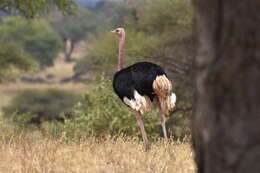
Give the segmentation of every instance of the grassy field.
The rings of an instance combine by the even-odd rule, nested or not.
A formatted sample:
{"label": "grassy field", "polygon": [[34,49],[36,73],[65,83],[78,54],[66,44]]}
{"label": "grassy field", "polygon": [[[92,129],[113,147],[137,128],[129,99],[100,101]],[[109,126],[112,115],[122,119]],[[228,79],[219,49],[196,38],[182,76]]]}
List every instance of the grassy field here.
{"label": "grassy field", "polygon": [[108,139],[102,142],[92,139],[76,143],[70,143],[57,140],[42,139],[34,141],[24,138],[22,139],[18,139],[7,142],[0,142],[0,173],[9,173],[13,172],[18,173],[169,173],[194,173],[196,170],[193,160],[193,154],[190,145],[186,143],[179,144],[172,142],[167,143],[162,141],[153,143],[150,152],[143,152],[142,143],[135,140],[130,140],[122,139],[114,140]]}

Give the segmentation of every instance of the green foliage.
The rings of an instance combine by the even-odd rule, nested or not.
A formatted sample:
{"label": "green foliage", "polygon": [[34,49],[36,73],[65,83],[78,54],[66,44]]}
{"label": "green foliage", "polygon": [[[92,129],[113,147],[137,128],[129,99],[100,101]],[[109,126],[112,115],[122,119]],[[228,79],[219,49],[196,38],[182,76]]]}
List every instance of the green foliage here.
{"label": "green foliage", "polygon": [[30,18],[33,17],[38,16],[43,13],[49,12],[50,9],[54,7],[56,7],[64,13],[70,13],[74,12],[76,8],[76,4],[72,1],[74,0],[14,0],[1,0],[0,3],[0,10],[6,12],[18,11],[18,12],[26,17]]}
{"label": "green foliage", "polygon": [[46,29],[45,32],[40,32],[30,37],[28,37],[24,44],[26,50],[39,62],[42,67],[47,66],[53,66],[54,64],[54,59],[56,58],[61,46],[60,39],[57,35],[52,32],[46,32]]}
{"label": "green foliage", "polygon": [[[141,6],[137,2],[135,9],[129,7],[130,12],[124,18],[124,23],[121,25],[125,26],[126,32],[126,38],[125,55],[126,65],[132,64],[133,62],[145,60],[151,60],[162,63],[166,60],[163,58],[170,55],[166,55],[169,49],[172,49],[171,45],[185,38],[190,37],[192,29],[192,13],[191,2],[184,0],[152,0]],[[102,71],[110,75],[117,63],[118,45],[118,37],[106,31],[93,38],[89,39],[89,48],[87,51],[86,59],[85,63],[90,64],[90,66],[94,66],[99,73]],[[118,23],[122,23],[121,19],[117,19]],[[84,71],[84,69],[77,69],[77,71]],[[119,6],[119,11],[123,7]],[[85,67],[82,64],[81,67]]]}
{"label": "green foliage", "polygon": [[145,31],[149,33],[171,33],[171,35],[175,35],[176,33],[180,37],[182,33],[186,34],[191,31],[192,17],[192,9],[190,1],[186,0],[153,0],[147,4],[143,9],[143,11],[137,14],[139,19],[137,22],[138,28]]}
{"label": "green foliage", "polygon": [[0,41],[7,42],[11,41],[15,42],[23,47],[25,52],[27,52],[41,65],[41,67],[49,66],[53,65],[53,61],[57,54],[60,48],[61,42],[58,36],[44,20],[38,20],[28,21],[23,18],[19,17],[8,17],[1,20],[0,25]]}
{"label": "green foliage", "polygon": [[12,78],[12,76],[14,76],[21,71],[29,71],[33,66],[34,68],[35,64],[32,58],[28,53],[24,51],[21,45],[11,41],[9,42],[2,42],[0,41],[1,46],[0,53],[0,82],[4,81],[3,80]]}
{"label": "green foliage", "polygon": [[129,18],[131,16],[135,13],[135,9],[131,7],[128,3],[118,1],[112,2],[107,1],[103,1],[103,4],[99,7],[97,9],[97,13],[101,22],[100,23],[100,28],[103,28],[102,31],[120,26],[122,26]]}
{"label": "green foliage", "polygon": [[[73,113],[73,118],[67,118],[64,124],[60,124],[64,135],[69,138],[76,139],[88,136],[93,136],[100,137],[108,135],[119,135],[121,134],[129,136],[140,136],[140,131],[135,117],[133,113],[130,108],[123,104],[119,98],[115,94],[111,86],[111,81],[107,79],[102,78],[89,89],[85,95],[84,93],[84,99],[75,106]],[[155,110],[144,115],[146,129],[150,136],[155,137],[159,135],[158,130],[159,117],[158,112]]]}
{"label": "green foliage", "polygon": [[60,120],[60,113],[69,114],[74,106],[79,100],[79,98],[76,94],[66,91],[54,89],[50,89],[48,90],[25,90],[23,91],[13,98],[10,105],[4,108],[3,110],[6,118],[10,118],[15,122],[19,124],[23,124],[29,122],[38,124],[46,120]]}
{"label": "green foliage", "polygon": [[[110,33],[103,33],[97,37],[93,37],[88,41],[92,43],[91,44],[87,51],[88,52],[87,56],[84,61],[79,61],[74,69],[75,71],[80,72],[84,72],[86,66],[90,66],[99,73],[102,71],[103,72],[110,75],[115,72],[117,62],[118,58],[118,37]],[[146,58],[155,56],[157,54],[157,50],[160,45],[160,39],[158,39],[158,35],[150,36],[147,35],[143,32],[138,32],[131,30],[126,30],[127,33],[125,49],[125,66],[132,64],[135,62],[145,60]]]}
{"label": "green foliage", "polygon": [[[96,71],[101,72],[103,68],[107,70],[105,70],[106,73],[108,69],[114,70],[116,66],[115,66],[117,59],[116,54],[117,46],[116,41],[117,41],[115,37],[109,33],[105,33],[101,35],[103,36],[98,37],[94,37],[90,38],[91,45],[92,46],[88,48],[89,55],[83,60],[78,61],[75,67],[74,66],[74,71],[78,73],[82,73],[84,72],[86,67],[88,66],[95,70]],[[99,38],[102,37],[102,39]]]}

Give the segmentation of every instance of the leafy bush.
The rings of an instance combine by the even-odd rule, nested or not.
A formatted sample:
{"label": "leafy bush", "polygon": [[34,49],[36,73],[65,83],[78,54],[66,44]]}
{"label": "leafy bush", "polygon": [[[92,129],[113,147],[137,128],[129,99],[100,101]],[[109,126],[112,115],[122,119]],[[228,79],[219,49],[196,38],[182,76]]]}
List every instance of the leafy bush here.
{"label": "leafy bush", "polygon": [[[102,78],[98,82],[92,85],[89,89],[87,93],[83,95],[83,100],[76,105],[73,111],[73,117],[66,119],[64,124],[60,124],[61,130],[66,137],[78,139],[87,136],[93,136],[100,137],[108,135],[116,135],[123,134],[129,136],[135,136],[140,135],[140,131],[135,117],[131,109],[124,105],[116,95],[113,91],[110,80]],[[155,137],[159,135],[159,130],[158,126],[159,120],[158,112],[155,110],[144,115],[146,129],[149,136]]]}
{"label": "leafy bush", "polygon": [[21,45],[11,41],[7,42],[2,42],[0,41],[1,46],[0,53],[0,82],[1,82],[7,78],[9,79],[13,77],[11,76],[16,76],[17,73],[21,71],[28,71],[32,69],[36,65],[34,61],[30,55],[26,52],[23,49]]}
{"label": "leafy bush", "polygon": [[73,106],[79,101],[79,97],[75,94],[70,92],[54,89],[47,90],[27,90],[23,91],[16,96],[11,102],[11,104],[3,109],[6,118],[11,118],[14,122],[23,124],[28,123],[34,123],[39,124],[47,120],[56,120],[63,121],[63,118],[59,115],[62,113],[69,114],[72,110]]}
{"label": "leafy bush", "polygon": [[[132,110],[124,104],[120,100],[113,91],[111,84],[111,80],[102,77],[102,78],[92,85],[87,92],[83,95],[83,99],[74,107],[73,114],[72,118],[66,118],[64,123],[61,123],[49,126],[49,135],[57,137],[62,136],[71,139],[79,139],[91,136],[99,137],[103,137],[108,135],[115,136],[120,136],[120,135],[136,137],[141,135],[136,119]],[[182,138],[189,135],[189,123],[187,119],[183,119],[183,116],[185,116],[182,111],[178,111],[168,118],[167,126],[169,130],[171,136],[178,138]],[[145,127],[150,139],[151,138],[154,139],[162,135],[159,112],[156,108],[151,111],[144,114]]]}

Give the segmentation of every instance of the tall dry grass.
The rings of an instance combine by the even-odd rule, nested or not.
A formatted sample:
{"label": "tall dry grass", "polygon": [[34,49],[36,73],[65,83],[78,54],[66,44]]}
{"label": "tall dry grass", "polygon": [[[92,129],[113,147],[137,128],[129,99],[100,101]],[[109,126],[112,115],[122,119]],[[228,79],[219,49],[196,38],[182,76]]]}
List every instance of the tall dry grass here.
{"label": "tall dry grass", "polygon": [[18,173],[166,173],[170,172],[179,173],[195,173],[195,166],[193,162],[193,153],[189,144],[187,143],[178,143],[170,142],[168,143],[161,141],[153,143],[149,152],[143,152],[142,143],[137,140],[120,138],[116,140],[108,139],[101,142],[94,139],[85,140],[77,143],[75,142],[66,142],[59,140],[42,139],[40,140],[33,140],[25,138],[21,138],[12,140],[0,142],[0,173],[9,173],[13,172]]}

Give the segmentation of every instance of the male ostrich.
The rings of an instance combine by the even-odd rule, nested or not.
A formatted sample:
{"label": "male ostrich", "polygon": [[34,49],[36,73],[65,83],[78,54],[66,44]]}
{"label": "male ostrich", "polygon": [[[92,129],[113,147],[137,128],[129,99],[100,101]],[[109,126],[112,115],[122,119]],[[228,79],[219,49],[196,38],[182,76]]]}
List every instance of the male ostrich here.
{"label": "male ostrich", "polygon": [[164,138],[167,139],[167,136],[165,124],[165,115],[168,115],[171,110],[175,107],[176,95],[172,91],[172,85],[165,73],[161,67],[153,63],[147,62],[139,62],[123,69],[124,58],[125,30],[122,28],[118,28],[110,32],[119,36],[119,51],[117,71],[114,76],[113,83],[113,87],[115,92],[122,101],[131,108],[132,108],[135,113],[141,132],[144,146],[145,150],[149,150],[149,144],[146,132],[145,131],[143,118],[142,113],[150,110],[153,103],[159,106],[160,112],[160,117]]}

